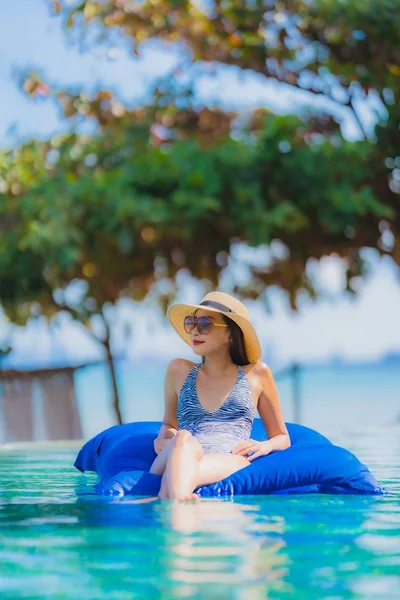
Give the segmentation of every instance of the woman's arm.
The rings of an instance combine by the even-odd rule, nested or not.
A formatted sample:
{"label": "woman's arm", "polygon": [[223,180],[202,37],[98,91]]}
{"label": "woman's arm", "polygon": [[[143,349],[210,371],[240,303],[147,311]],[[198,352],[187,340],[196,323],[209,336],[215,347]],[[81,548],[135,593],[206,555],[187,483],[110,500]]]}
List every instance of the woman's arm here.
{"label": "woman's arm", "polygon": [[273,451],[282,450],[289,448],[291,444],[290,439],[281,410],[277,388],[274,379],[270,370],[263,362],[256,365],[257,372],[255,374],[257,377],[261,391],[258,402],[258,412],[267,432],[269,440],[263,442],[259,442],[252,440],[245,441],[236,446],[232,452],[239,455],[248,456],[248,460],[253,460],[259,456],[266,455]]}
{"label": "woman's arm", "polygon": [[176,434],[178,429],[176,412],[178,400],[175,387],[176,375],[177,371],[179,368],[179,359],[175,359],[169,363],[166,374],[164,384],[164,403],[165,401],[163,422],[157,437],[154,441],[154,448],[157,455]]}
{"label": "woman's arm", "polygon": [[268,445],[269,452],[276,450],[280,450],[287,449],[291,444],[290,439],[281,410],[278,392],[272,373],[267,365],[260,363],[259,368],[260,372],[261,392],[258,403],[258,412],[268,434],[268,441],[263,443]]}

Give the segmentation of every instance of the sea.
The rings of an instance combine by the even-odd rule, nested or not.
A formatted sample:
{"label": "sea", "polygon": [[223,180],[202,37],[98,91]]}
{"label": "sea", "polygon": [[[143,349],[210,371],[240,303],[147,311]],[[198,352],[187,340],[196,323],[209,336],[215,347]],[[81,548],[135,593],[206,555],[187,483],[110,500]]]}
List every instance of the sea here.
{"label": "sea", "polygon": [[[6,445],[0,450],[0,596],[2,600],[31,599],[143,600],[266,600],[397,600],[400,596],[400,369],[397,363],[353,365],[304,366],[299,370],[298,405],[294,405],[293,382],[290,376],[276,375],[284,416],[287,421],[297,420],[326,434],[335,442],[355,453],[385,488],[387,494],[376,496],[307,494],[291,496],[244,496],[205,499],[197,503],[177,503],[149,498],[97,496],[94,490],[95,474],[80,474],[72,465],[81,441]],[[166,363],[118,361],[117,372],[124,421],[161,419],[163,411],[163,383]],[[115,423],[111,403],[111,386],[107,367],[101,364],[76,371],[76,388],[85,438]]]}
{"label": "sea", "polygon": [[[290,368],[273,370],[277,385],[284,417],[287,422],[297,422],[318,430],[325,435],[340,436],[360,432],[373,434],[375,428],[398,428],[400,421],[400,360],[395,359],[373,363],[351,363],[337,362],[329,364],[299,366],[297,384],[291,374]],[[168,361],[157,360],[139,361],[120,360],[116,362],[116,372],[120,398],[121,411],[125,422],[141,420],[161,420],[163,416],[163,384]],[[112,394],[110,374],[106,364],[98,364],[78,370],[75,375],[76,393],[84,437],[88,438],[116,423],[112,405]]]}

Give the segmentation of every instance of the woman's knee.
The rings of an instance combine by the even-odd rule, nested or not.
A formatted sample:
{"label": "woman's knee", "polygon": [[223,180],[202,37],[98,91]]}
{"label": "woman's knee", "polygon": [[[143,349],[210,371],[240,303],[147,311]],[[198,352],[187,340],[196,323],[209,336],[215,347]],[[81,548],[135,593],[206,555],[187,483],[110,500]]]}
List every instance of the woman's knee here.
{"label": "woman's knee", "polygon": [[194,438],[190,431],[186,430],[179,430],[176,435],[175,437],[175,441],[174,445],[177,449],[178,448],[186,449],[192,446],[194,441]]}
{"label": "woman's knee", "polygon": [[193,452],[200,459],[203,455],[202,447],[196,439],[191,433],[190,431],[186,430],[179,430],[175,437],[175,446],[183,449],[187,451]]}
{"label": "woman's knee", "polygon": [[183,430],[178,430],[177,434],[175,436],[175,444],[181,444],[181,445],[189,443],[194,439],[193,436],[190,431],[182,429]]}

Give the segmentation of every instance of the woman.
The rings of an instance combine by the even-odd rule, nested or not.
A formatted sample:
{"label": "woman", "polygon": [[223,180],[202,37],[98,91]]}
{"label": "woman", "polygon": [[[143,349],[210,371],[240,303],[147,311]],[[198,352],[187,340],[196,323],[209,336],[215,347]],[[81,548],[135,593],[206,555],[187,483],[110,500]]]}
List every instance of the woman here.
{"label": "woman", "polygon": [[[290,440],[281,411],[276,387],[270,369],[259,360],[261,356],[261,347],[256,333],[249,320],[248,311],[242,303],[230,295],[219,292],[212,292],[204,297],[199,305],[174,304],[168,309],[168,316],[177,333],[193,348],[194,354],[203,357],[200,365],[184,359],[174,359],[169,364],[165,380],[165,408],[163,424],[154,443],[155,450],[158,455],[149,472],[163,476],[159,497],[185,500],[198,498],[193,492],[199,486],[214,483],[249,465],[252,460],[276,450],[282,450],[290,447]],[[260,442],[249,439],[253,421],[257,409],[268,434],[268,441]]]}

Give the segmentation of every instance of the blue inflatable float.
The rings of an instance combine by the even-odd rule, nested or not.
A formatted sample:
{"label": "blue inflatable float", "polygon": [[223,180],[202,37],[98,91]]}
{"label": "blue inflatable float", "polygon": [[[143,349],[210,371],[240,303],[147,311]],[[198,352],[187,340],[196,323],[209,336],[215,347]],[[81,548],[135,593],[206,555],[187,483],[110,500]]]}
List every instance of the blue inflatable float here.
{"label": "blue inflatable float", "polygon": [[[299,425],[287,423],[287,427],[291,440],[291,447],[254,460],[249,466],[216,483],[199,488],[195,491],[201,496],[217,496],[318,493],[329,494],[383,494],[384,490],[367,468],[349,451],[333,444],[325,437],[312,429]],[[155,457],[153,442],[160,428],[161,422],[136,422],[110,428],[98,434],[84,445],[76,458],[75,465],[81,472],[93,471],[98,474],[99,480],[96,486],[97,494],[122,495],[129,494],[142,496],[158,494],[161,478],[148,472]],[[255,419],[251,437],[260,441],[267,439],[264,427],[260,419]]]}

